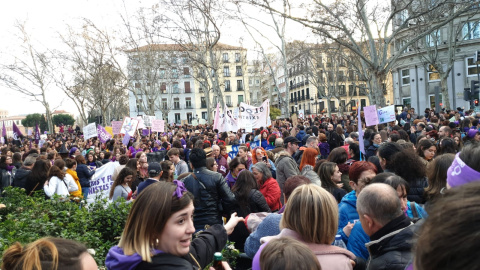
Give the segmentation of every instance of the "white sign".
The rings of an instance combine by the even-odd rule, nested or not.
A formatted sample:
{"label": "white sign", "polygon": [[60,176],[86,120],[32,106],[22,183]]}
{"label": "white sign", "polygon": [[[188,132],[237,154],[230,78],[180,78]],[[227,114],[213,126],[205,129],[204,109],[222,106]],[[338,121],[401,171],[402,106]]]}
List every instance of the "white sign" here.
{"label": "white sign", "polygon": [[255,107],[242,102],[239,107],[240,115],[238,121],[238,126],[243,127],[247,126],[247,123],[250,122],[253,128],[266,127],[268,123],[269,107],[269,101],[268,99],[259,107]]}
{"label": "white sign", "polygon": [[145,128],[144,121],[142,117],[143,116],[137,116],[138,123],[137,128],[138,129],[143,129]]}
{"label": "white sign", "polygon": [[90,184],[89,193],[87,199],[87,203],[93,203],[95,200],[107,198],[108,200],[110,189],[114,180],[112,177],[114,170],[120,164],[117,162],[109,162],[104,165],[96,169],[95,173],[92,177]]}
{"label": "white sign", "polygon": [[304,110],[302,109],[298,111],[298,118],[303,119],[304,119]]}
{"label": "white sign", "polygon": [[97,132],[96,125],[95,123],[91,123],[84,127],[83,126],[83,131],[84,139],[86,140],[93,137],[97,137]]}
{"label": "white sign", "polygon": [[239,108],[237,107],[238,108],[234,108],[233,111],[233,117],[234,119],[238,119],[239,117]]}
{"label": "white sign", "polygon": [[121,134],[127,134],[127,133],[132,137],[133,137],[137,129],[138,124],[138,120],[129,117],[125,117],[122,127],[120,131]]}
{"label": "white sign", "polygon": [[379,124],[384,123],[391,122],[396,120],[395,110],[394,105],[390,105],[390,106],[385,107],[377,110],[378,114],[378,116]]}
{"label": "white sign", "polygon": [[229,108],[225,105],[224,110],[223,124],[222,127],[219,128],[219,131],[222,132],[229,131],[236,132],[238,131],[237,120],[234,119],[231,111],[227,109]]}
{"label": "white sign", "polygon": [[152,125],[152,121],[155,120],[155,116],[153,116],[143,115],[143,120],[145,128],[146,127],[151,127]]}

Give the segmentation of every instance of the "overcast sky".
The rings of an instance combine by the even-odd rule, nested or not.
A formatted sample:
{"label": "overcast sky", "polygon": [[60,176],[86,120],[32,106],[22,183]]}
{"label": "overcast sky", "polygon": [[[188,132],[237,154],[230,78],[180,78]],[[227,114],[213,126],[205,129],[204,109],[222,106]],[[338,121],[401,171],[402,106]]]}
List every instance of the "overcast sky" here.
{"label": "overcast sky", "polygon": [[[14,26],[16,21],[27,22],[27,27],[34,40],[46,47],[51,48],[58,46],[57,33],[65,29],[65,24],[74,25],[79,24],[81,17],[86,17],[102,27],[117,27],[120,23],[120,13],[133,12],[142,6],[149,6],[157,2],[150,0],[126,0],[126,10],[121,0],[77,0],[73,1],[57,0],[17,0],[15,1],[3,1],[0,11],[0,61],[5,61],[9,54],[16,53],[19,45],[18,33]],[[44,108],[40,103],[31,101],[18,93],[0,86],[0,109],[7,109],[10,115],[28,114],[37,112],[44,113]],[[47,95],[52,109],[61,109],[78,114],[74,104],[59,90],[52,89]],[[223,32],[221,42],[236,45],[242,36],[244,37],[243,45],[248,48],[254,45],[239,25]],[[291,39],[304,37],[301,27],[290,24]]]}

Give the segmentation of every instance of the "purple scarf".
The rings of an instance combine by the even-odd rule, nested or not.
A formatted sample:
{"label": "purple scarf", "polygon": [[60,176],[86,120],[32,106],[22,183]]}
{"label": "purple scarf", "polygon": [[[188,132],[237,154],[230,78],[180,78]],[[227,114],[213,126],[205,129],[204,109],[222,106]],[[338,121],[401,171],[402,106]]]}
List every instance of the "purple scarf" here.
{"label": "purple scarf", "polygon": [[454,187],[466,184],[473,181],[480,180],[480,172],[477,171],[471,168],[460,159],[459,154],[461,153],[457,153],[454,160],[452,164],[449,168],[447,172],[447,182],[450,187]]}

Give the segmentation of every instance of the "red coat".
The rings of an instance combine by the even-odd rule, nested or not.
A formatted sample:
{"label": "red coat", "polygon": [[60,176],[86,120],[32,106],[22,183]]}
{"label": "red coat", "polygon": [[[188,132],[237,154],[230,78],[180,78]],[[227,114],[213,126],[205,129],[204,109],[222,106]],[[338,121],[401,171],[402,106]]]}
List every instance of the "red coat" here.
{"label": "red coat", "polygon": [[268,205],[272,211],[276,211],[280,209],[282,206],[280,199],[281,197],[281,191],[278,182],[273,178],[268,178],[263,185],[259,185],[259,190],[264,196]]}

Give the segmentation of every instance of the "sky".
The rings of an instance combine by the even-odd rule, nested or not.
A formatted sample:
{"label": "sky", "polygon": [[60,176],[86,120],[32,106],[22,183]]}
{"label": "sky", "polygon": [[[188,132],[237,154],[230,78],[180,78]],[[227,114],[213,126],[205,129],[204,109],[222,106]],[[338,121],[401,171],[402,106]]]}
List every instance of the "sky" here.
{"label": "sky", "polygon": [[[18,49],[21,41],[18,37],[18,32],[15,27],[16,22],[26,22],[27,30],[36,44],[50,49],[58,47],[58,33],[66,29],[66,25],[79,25],[81,17],[85,17],[102,27],[117,27],[121,22],[119,13],[132,13],[140,7],[151,6],[159,1],[149,0],[125,0],[125,4],[120,0],[77,0],[73,1],[57,0],[17,0],[3,2],[0,11],[0,60],[4,63],[10,63],[11,55],[22,53]],[[10,116],[34,113],[44,113],[44,108],[39,102],[35,102],[21,94],[4,87],[0,86],[0,109],[9,111]],[[239,40],[243,39],[243,46],[249,49],[253,48],[253,42],[242,29],[240,25],[228,25],[226,31],[222,31],[222,38],[220,42],[232,45],[239,45]],[[52,110],[64,110],[78,115],[74,103],[70,100],[58,89],[52,87],[46,95]],[[290,23],[287,32],[291,33],[290,39],[305,38],[305,30]],[[274,32],[270,31],[271,35],[274,39]]]}

